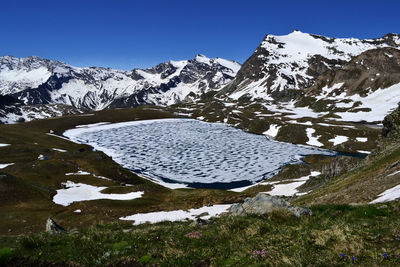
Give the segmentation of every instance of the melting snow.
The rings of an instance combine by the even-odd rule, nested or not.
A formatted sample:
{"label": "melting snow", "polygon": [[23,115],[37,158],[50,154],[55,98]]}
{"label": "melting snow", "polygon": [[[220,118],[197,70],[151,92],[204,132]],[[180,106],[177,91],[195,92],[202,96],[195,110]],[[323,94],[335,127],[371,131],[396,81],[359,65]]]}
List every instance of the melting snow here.
{"label": "melting snow", "polygon": [[[400,83],[389,87],[385,89],[379,89],[371,93],[365,97],[362,97],[358,94],[350,96],[346,96],[344,92],[340,95],[327,97],[321,96],[328,100],[341,100],[345,99],[352,100],[352,103],[360,101],[363,104],[356,108],[366,108],[372,111],[364,111],[354,112],[350,111],[342,112],[337,112],[336,115],[341,116],[341,119],[337,119],[335,120],[348,121],[365,121],[369,122],[382,121],[385,116],[397,107],[400,97]],[[326,88],[323,90],[330,92],[341,84],[337,84],[330,88]]]}
{"label": "melting snow", "polygon": [[306,131],[307,136],[309,140],[308,142],[307,140],[307,144],[310,145],[320,147],[324,145],[322,143],[318,141],[318,138],[321,136],[314,137],[312,136],[314,132],[315,133],[316,130],[312,128],[307,128]]}
{"label": "melting snow", "polygon": [[1,169],[5,168],[14,164],[15,163],[8,163],[6,164],[0,164],[0,169]]}
{"label": "melting snow", "polygon": [[400,171],[396,171],[392,173],[386,176],[388,176],[388,177],[396,175],[400,173]]}
{"label": "melting snow", "polygon": [[0,142],[0,147],[3,147],[10,146],[10,144],[1,144]]}
{"label": "melting snow", "polygon": [[394,187],[385,191],[379,195],[378,194],[378,198],[370,202],[371,204],[392,201],[396,199],[400,198],[400,185],[398,185]]}
{"label": "melting snow", "polygon": [[367,142],[368,140],[368,138],[364,137],[358,137],[355,139],[359,142]]}
{"label": "melting snow", "polygon": [[279,130],[281,127],[276,124],[271,124],[269,128],[270,129],[266,131],[262,134],[267,135],[272,137],[276,137],[276,134],[277,136]]}
{"label": "melting snow", "polygon": [[56,148],[52,148],[52,150],[60,152],[64,152],[63,153],[68,151],[66,150]]}
{"label": "melting snow", "polygon": [[371,152],[370,151],[358,150],[357,151],[357,152],[365,154],[371,154]]}
{"label": "melting snow", "polygon": [[[310,175],[295,179],[291,180],[290,181],[289,179],[290,183],[285,183],[277,184],[277,182],[266,182],[261,184],[266,185],[270,184],[273,185],[273,189],[271,191],[265,192],[270,195],[279,196],[292,196],[299,192],[298,191],[297,188],[304,184],[311,177],[317,176],[321,174],[321,173],[317,171],[313,171]],[[283,182],[287,182],[289,181],[285,181]]]}
{"label": "melting snow", "polygon": [[336,135],[338,136],[336,136],[333,138],[328,140],[328,141],[333,143],[333,146],[335,146],[343,143],[348,141],[349,138],[346,136]]}
{"label": "melting snow", "polygon": [[100,192],[108,187],[99,187],[85,184],[81,183],[75,183],[71,181],[67,181],[66,183],[62,183],[65,185],[66,189],[59,189],[56,194],[53,198],[53,202],[60,205],[67,206],[75,202],[103,199],[118,200],[130,200],[140,198],[144,192],[140,191],[141,192],[134,192],[122,194],[105,194]]}
{"label": "melting snow", "polygon": [[165,211],[146,213],[140,213],[133,215],[119,218],[121,220],[125,220],[134,221],[134,225],[142,224],[147,222],[154,223],[165,221],[174,221],[191,220],[195,220],[197,216],[203,213],[208,213],[208,215],[200,217],[203,219],[208,219],[212,217],[220,215],[222,213],[227,212],[231,205],[232,204],[227,204],[223,205],[206,206],[196,209],[189,209],[188,211],[180,210],[169,211]]}

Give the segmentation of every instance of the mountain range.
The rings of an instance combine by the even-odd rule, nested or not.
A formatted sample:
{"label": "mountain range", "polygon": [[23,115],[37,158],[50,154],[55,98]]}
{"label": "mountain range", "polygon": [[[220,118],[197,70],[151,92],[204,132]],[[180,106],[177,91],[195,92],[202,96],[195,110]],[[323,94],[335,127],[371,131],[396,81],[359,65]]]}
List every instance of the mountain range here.
{"label": "mountain range", "polygon": [[20,58],[5,56],[0,58],[0,120],[5,123],[93,110],[130,107],[145,105],[168,106],[181,103],[196,103],[210,93],[215,94],[211,101],[220,101],[233,105],[244,102],[248,104],[256,102],[264,103],[273,112],[284,113],[297,112],[299,108],[317,116],[323,116],[329,113],[343,113],[342,120],[349,121],[357,121],[378,105],[377,100],[390,101],[389,105],[369,118],[371,122],[379,121],[400,101],[399,86],[399,60],[400,34],[388,34],[380,38],[362,40],[354,38],[333,38],[296,31],[284,36],[267,35],[251,56],[242,66],[234,61],[218,58],[211,59],[199,54],[194,59],[162,63],[152,68],[127,71],[96,67],[78,68],[59,62],[36,57]]}
{"label": "mountain range", "polygon": [[[74,67],[61,62],[44,59],[38,57],[18,58],[6,56],[0,58],[0,94],[2,98],[3,122],[12,122],[20,113],[25,121],[49,112],[44,111],[50,106],[54,109],[72,112],[104,109],[109,108],[133,107],[144,104],[155,105],[169,105],[194,98],[211,90],[217,90],[232,80],[240,68],[240,63],[219,58],[211,59],[201,55],[196,55],[195,59],[162,63],[152,68],[146,69],[134,69],[130,71],[126,71],[95,67],[83,68]],[[32,107],[41,107],[41,111],[37,113],[32,111]],[[65,112],[58,112],[53,114],[62,114]],[[9,108],[12,104],[14,109]],[[18,111],[14,107],[19,107]]]}

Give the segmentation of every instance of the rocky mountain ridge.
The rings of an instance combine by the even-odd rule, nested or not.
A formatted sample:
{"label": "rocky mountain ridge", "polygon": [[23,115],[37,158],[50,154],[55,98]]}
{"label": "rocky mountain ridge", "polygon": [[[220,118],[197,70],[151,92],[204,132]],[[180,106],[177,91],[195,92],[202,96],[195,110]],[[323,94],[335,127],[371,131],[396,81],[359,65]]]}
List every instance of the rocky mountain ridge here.
{"label": "rocky mountain ridge", "polygon": [[159,105],[169,105],[196,97],[211,90],[219,89],[233,79],[240,67],[239,63],[219,58],[211,59],[198,54],[194,59],[162,63],[152,68],[146,69],[134,69],[130,71],[125,71],[99,67],[79,68],[71,66],[61,62],[44,59],[38,57],[18,58],[7,56],[0,58],[0,94],[12,96],[27,105],[39,105],[58,104],[67,105],[79,110],[100,110],[106,108],[134,107],[142,104]]}
{"label": "rocky mountain ridge", "polygon": [[388,34],[380,38],[362,40],[354,38],[331,38],[323,36],[305,33],[296,30],[290,34],[281,36],[267,35],[252,55],[242,66],[235,79],[229,84],[221,90],[220,95],[226,95],[233,99],[237,99],[246,95],[254,99],[260,98],[266,100],[276,99],[272,93],[294,90],[306,89],[313,85],[316,78],[327,71],[340,68],[354,57],[368,50],[386,47],[400,48],[400,34]]}

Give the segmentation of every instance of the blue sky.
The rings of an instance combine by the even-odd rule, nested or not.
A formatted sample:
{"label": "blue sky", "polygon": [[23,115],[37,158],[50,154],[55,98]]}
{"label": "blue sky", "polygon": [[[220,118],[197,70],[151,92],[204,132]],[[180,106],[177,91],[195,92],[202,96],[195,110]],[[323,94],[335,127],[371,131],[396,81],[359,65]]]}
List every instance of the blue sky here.
{"label": "blue sky", "polygon": [[334,37],[349,37],[366,38],[379,37],[390,32],[400,32],[400,21],[399,17],[400,1],[338,0],[333,1],[291,0],[268,1],[264,0],[176,0],[144,1],[124,0],[102,1],[80,0],[24,1],[2,1],[0,6],[2,22],[0,26],[0,55],[11,55],[19,57],[34,55],[47,58],[60,60],[76,66],[100,66],[127,69],[149,67],[165,61],[187,59],[193,58],[198,52],[210,57],[219,57],[236,60],[242,63],[250,56],[266,34],[284,35],[298,29],[302,31]]}

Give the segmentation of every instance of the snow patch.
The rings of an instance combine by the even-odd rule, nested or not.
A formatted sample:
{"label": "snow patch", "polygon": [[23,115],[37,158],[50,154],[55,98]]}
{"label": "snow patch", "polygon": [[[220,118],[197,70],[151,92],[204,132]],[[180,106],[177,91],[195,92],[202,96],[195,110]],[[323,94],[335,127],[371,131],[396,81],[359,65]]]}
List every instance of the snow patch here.
{"label": "snow patch", "polygon": [[335,146],[343,143],[348,141],[349,138],[346,136],[336,135],[338,136],[336,136],[333,138],[328,140],[328,141],[333,143],[333,146]]}
{"label": "snow patch", "polygon": [[140,213],[133,215],[119,218],[122,220],[134,221],[134,225],[142,224],[147,222],[151,223],[155,223],[165,221],[174,221],[191,220],[195,220],[197,215],[198,216],[203,213],[207,213],[209,214],[201,217],[203,219],[208,219],[219,215],[228,211],[232,204],[226,204],[222,205],[205,206],[200,208],[194,209],[190,209],[187,211],[181,210],[167,211],[163,211],[147,213]]}
{"label": "snow patch", "polygon": [[400,185],[398,185],[394,187],[390,189],[389,189],[378,195],[378,198],[370,202],[371,204],[392,201],[396,199],[400,198]]}
{"label": "snow patch", "polygon": [[140,198],[144,192],[141,191],[122,194],[105,194],[100,192],[108,187],[99,187],[85,184],[81,183],[75,183],[71,181],[66,181],[68,182],[62,184],[67,188],[57,190],[56,194],[53,198],[53,202],[60,205],[64,206],[68,206],[74,202],[103,199],[118,200],[130,200]]}
{"label": "snow patch", "polygon": [[0,169],[3,169],[14,164],[15,163],[9,163],[5,164],[0,164]]}
{"label": "snow patch", "polygon": [[52,150],[64,153],[68,151],[66,150],[56,148],[52,148]]}
{"label": "snow patch", "polygon": [[358,150],[356,151],[363,154],[371,154],[371,152],[370,151]]}
{"label": "snow patch", "polygon": [[280,182],[266,182],[261,184],[266,185],[273,185],[273,189],[267,192],[269,195],[278,196],[292,196],[298,193],[298,192],[297,188],[304,184],[306,181],[310,179],[310,177],[314,177],[320,175],[321,173],[317,171],[313,171],[310,175],[295,179],[291,180],[290,179],[290,183],[286,183],[289,181],[284,181],[285,183],[277,184]]}
{"label": "snow patch", "polygon": [[309,145],[320,147],[323,146],[323,143],[319,142],[318,139],[320,136],[315,137],[313,136],[312,136],[314,132],[315,133],[316,130],[312,128],[307,128],[306,131],[307,136],[309,140],[306,143]]}
{"label": "snow patch", "polygon": [[270,129],[262,133],[265,135],[266,135],[270,136],[274,138],[278,134],[279,130],[282,127],[275,124],[271,124],[269,128]]}
{"label": "snow patch", "polygon": [[368,138],[366,137],[358,137],[355,139],[359,142],[367,142],[368,140]]}

